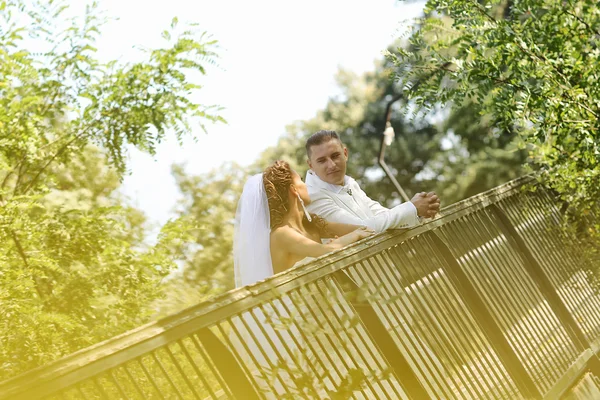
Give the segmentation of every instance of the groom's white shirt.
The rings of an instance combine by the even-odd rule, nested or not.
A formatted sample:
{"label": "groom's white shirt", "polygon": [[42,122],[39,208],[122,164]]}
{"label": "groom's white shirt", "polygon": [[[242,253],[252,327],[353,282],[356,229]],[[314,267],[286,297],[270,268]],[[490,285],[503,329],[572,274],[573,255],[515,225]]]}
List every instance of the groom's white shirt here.
{"label": "groom's white shirt", "polygon": [[353,178],[345,175],[344,186],[331,184],[323,181],[310,169],[306,176],[306,183],[311,200],[307,208],[310,212],[318,215],[332,222],[360,225],[364,225],[380,233],[388,229],[402,229],[411,227],[420,224],[416,208],[412,202],[405,202],[391,209],[387,209],[368,197]]}

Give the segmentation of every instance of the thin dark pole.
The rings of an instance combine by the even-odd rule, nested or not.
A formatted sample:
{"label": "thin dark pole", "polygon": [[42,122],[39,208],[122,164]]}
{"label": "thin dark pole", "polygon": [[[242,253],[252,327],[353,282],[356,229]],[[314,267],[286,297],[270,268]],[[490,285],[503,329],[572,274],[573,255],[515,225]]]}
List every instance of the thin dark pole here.
{"label": "thin dark pole", "polygon": [[[408,196],[394,176],[385,161],[385,150],[387,146],[385,142],[385,135],[382,134],[380,146],[380,151],[379,155],[378,162],[380,166],[388,177],[392,182],[396,189],[405,202],[411,201]],[[400,94],[393,97],[388,103],[386,107],[385,118],[386,124],[386,128],[391,127],[391,107],[393,103],[401,99],[403,96]]]}

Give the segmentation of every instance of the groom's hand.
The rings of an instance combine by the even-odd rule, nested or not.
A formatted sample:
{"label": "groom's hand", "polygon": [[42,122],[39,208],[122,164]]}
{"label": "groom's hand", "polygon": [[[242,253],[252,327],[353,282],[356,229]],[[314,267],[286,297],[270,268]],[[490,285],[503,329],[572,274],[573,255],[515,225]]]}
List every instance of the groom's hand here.
{"label": "groom's hand", "polygon": [[440,205],[440,201],[438,196],[433,192],[426,193],[424,192],[415,194],[411,201],[415,206],[419,217],[431,218],[435,216],[438,211],[439,213]]}

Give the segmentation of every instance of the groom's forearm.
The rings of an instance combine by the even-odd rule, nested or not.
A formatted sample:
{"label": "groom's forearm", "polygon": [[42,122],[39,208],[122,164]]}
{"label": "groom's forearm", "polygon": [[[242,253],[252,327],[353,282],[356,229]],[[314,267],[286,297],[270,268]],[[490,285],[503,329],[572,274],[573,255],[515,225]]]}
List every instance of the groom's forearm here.
{"label": "groom's forearm", "polygon": [[317,199],[309,206],[310,211],[320,216],[330,222],[343,224],[360,225],[365,226],[377,232],[382,232],[388,229],[403,229],[418,225],[419,221],[417,215],[416,209],[412,203],[408,202],[395,207],[378,213],[376,216],[364,219],[359,218],[337,205],[334,201],[328,198]]}
{"label": "groom's forearm", "polygon": [[388,209],[379,213],[373,218],[379,226],[380,228],[378,232],[384,231],[388,229],[405,229],[410,228],[419,224],[419,220],[415,206],[410,202],[406,202],[390,209]]}
{"label": "groom's forearm", "polygon": [[330,221],[326,221],[327,227],[327,231],[336,236],[342,236],[347,234],[365,225],[363,224],[358,225],[356,224],[352,224],[342,223]]}

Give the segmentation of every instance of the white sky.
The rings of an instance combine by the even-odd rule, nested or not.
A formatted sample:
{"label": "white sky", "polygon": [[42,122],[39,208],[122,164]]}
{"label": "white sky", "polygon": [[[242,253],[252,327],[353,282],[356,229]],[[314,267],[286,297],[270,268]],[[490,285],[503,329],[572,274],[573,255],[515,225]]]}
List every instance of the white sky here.
{"label": "white sky", "polygon": [[125,179],[123,192],[154,221],[163,224],[169,217],[179,193],[170,174],[171,163],[186,162],[188,172],[198,174],[217,167],[227,161],[235,161],[244,165],[253,162],[263,149],[274,144],[287,125],[294,121],[312,117],[336,92],[334,76],[340,66],[359,73],[373,69],[374,60],[381,57],[381,53],[399,34],[406,22],[420,14],[424,3],[406,3],[393,0],[307,0],[294,2],[282,0],[168,0],[101,0],[100,5],[110,17],[119,17],[104,28],[98,46],[101,57],[126,59],[135,59],[137,53],[132,46],[158,47],[163,44],[160,33],[169,26],[172,18],[177,15],[180,22],[196,22],[219,41],[221,48],[220,69],[211,68],[201,82],[205,87],[199,92],[202,104],[217,104],[226,108],[222,113],[229,125],[207,125],[208,135],[197,129],[197,144],[188,139],[181,148],[174,140],[163,142],[154,158],[136,151],[131,152],[129,168],[133,172]]}

